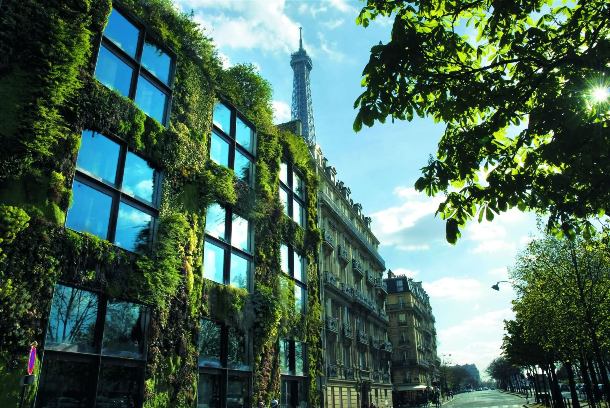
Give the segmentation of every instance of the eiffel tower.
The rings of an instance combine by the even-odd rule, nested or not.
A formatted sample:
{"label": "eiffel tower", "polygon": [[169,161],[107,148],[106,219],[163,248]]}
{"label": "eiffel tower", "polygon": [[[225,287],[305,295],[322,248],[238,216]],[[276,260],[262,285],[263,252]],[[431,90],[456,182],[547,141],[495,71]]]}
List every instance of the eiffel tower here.
{"label": "eiffel tower", "polygon": [[299,51],[291,54],[291,59],[290,64],[294,72],[291,115],[293,120],[298,119],[302,122],[302,133],[303,137],[311,147],[316,145],[315,132],[310,85],[310,72],[312,69],[312,61],[303,48],[302,35],[302,26],[300,29]]}

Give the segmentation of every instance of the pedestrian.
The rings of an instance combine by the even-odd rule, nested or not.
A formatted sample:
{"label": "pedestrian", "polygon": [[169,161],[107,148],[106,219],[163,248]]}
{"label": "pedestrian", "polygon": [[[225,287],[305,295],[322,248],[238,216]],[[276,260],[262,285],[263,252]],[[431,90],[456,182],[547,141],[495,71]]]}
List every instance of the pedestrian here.
{"label": "pedestrian", "polygon": [[259,401],[258,406],[258,408],[265,408],[265,405],[263,401]]}
{"label": "pedestrian", "polygon": [[279,406],[279,402],[275,399],[274,398],[271,402],[271,408],[278,408]]}

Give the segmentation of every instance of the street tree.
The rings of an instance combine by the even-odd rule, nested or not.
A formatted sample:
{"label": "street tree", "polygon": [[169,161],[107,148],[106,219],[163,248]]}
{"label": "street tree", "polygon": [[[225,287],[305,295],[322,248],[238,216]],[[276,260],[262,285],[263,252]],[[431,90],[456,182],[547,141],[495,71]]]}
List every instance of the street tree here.
{"label": "street tree", "polygon": [[412,120],[415,115],[447,124],[436,154],[424,167],[415,187],[431,196],[442,193],[447,196],[437,211],[446,221],[446,239],[453,243],[459,238],[461,226],[473,218],[492,220],[494,215],[514,207],[548,215],[548,226],[556,231],[573,233],[583,227],[591,230],[587,218],[610,210],[610,125],[608,90],[610,82],[610,4],[607,0],[546,0],[516,1],[481,0],[368,0],[358,16],[357,23],[366,27],[376,18],[394,18],[390,41],[372,47],[369,61],[363,71],[362,85],[366,88],[354,103],[358,111],[354,124],[355,131],[387,119]]}

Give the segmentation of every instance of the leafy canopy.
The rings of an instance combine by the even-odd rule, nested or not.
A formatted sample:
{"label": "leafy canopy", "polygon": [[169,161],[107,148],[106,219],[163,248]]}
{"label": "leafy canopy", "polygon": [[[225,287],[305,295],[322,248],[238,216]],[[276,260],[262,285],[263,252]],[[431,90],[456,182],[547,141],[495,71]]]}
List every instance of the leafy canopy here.
{"label": "leafy canopy", "polygon": [[610,4],[605,0],[574,1],[546,0],[368,0],[356,21],[365,27],[377,17],[394,17],[390,42],[372,47],[370,59],[363,72],[362,86],[366,88],[354,104],[359,110],[353,126],[356,131],[387,119],[412,120],[415,115],[446,123],[446,129],[438,145],[437,155],[424,166],[415,187],[431,196],[443,191],[447,197],[437,210],[446,221],[447,241],[454,243],[460,235],[459,227],[472,218],[493,220],[494,215],[513,207],[549,214],[549,228],[572,233],[586,223],[586,217],[607,213],[610,205],[610,136],[609,132],[610,104],[603,90],[610,88]]}

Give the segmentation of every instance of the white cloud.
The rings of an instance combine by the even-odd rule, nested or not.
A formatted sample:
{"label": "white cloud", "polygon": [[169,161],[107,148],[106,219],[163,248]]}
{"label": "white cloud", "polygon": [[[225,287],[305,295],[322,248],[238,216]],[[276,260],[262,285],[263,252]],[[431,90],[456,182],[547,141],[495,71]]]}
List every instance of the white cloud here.
{"label": "white cloud", "polygon": [[327,40],[325,36],[320,32],[318,32],[319,47],[322,52],[327,55],[330,60],[338,62],[343,62],[346,56],[346,55],[339,50],[336,42],[332,42]]}
{"label": "white cloud", "polygon": [[406,276],[412,278],[419,274],[421,272],[417,270],[413,270],[405,268],[394,268],[396,269],[392,269],[392,271],[395,275],[400,276]]}
{"label": "white cloud", "polygon": [[459,301],[470,300],[480,297],[484,288],[482,284],[477,279],[469,278],[444,277],[435,281],[423,283],[423,287],[431,298],[446,299]]}
{"label": "white cloud", "polygon": [[492,222],[484,220],[480,223],[475,220],[470,221],[467,225],[464,231],[464,239],[472,241],[477,245],[469,251],[474,254],[490,254],[502,252],[508,254],[515,254],[522,239],[517,239],[514,235],[510,233],[515,226],[522,224],[527,221],[528,215],[516,209],[512,209],[508,211],[495,216]]}
{"label": "white cloud", "polygon": [[221,62],[224,69],[228,69],[229,68],[233,65],[227,55],[221,52],[218,52],[218,56]]}
{"label": "white cloud", "polygon": [[466,320],[457,322],[452,326],[438,331],[439,349],[444,353],[451,354],[451,364],[461,364],[474,363],[483,377],[484,371],[493,359],[500,356],[501,352],[502,339],[504,332],[504,320],[513,319],[514,313],[507,308],[481,314]]}
{"label": "white cloud", "polygon": [[301,3],[298,8],[298,12],[301,14],[309,14],[313,17],[316,18],[319,13],[324,13],[328,11],[328,8],[325,3],[320,3],[317,7],[313,4]]}
{"label": "white cloud", "polygon": [[443,201],[443,197],[432,198],[418,192],[414,188],[401,186],[394,189],[393,194],[404,202],[400,205],[387,208],[372,214],[373,228],[382,245],[392,246],[404,251],[420,251],[430,249],[432,243],[444,241],[444,221],[432,217],[438,207],[439,203]]}
{"label": "white cloud", "polygon": [[183,10],[188,11],[193,10],[195,19],[207,32],[214,40],[215,44],[220,48],[241,49],[259,49],[270,52],[290,52],[298,48],[299,32],[299,25],[288,16],[285,11],[285,0],[267,0],[263,2],[256,1],[230,0],[219,1],[215,0],[177,0],[178,6]]}
{"label": "white cloud", "polygon": [[330,4],[337,10],[345,13],[346,12],[355,12],[357,9],[348,4],[345,0],[329,0]]}
{"label": "white cloud", "polygon": [[330,20],[322,22],[321,23],[323,26],[330,30],[333,30],[343,25],[345,21],[344,19],[339,19],[335,20]]}
{"label": "white cloud", "polygon": [[289,105],[285,102],[277,100],[272,101],[272,106],[274,114],[274,123],[283,123],[289,121],[291,117],[291,109]]}
{"label": "white cloud", "polygon": [[495,268],[488,271],[487,274],[493,278],[495,278],[499,280],[508,280],[509,276],[508,275],[508,270],[506,266],[503,267]]}

